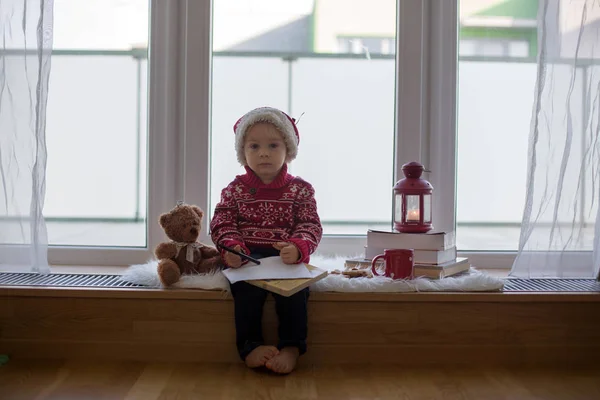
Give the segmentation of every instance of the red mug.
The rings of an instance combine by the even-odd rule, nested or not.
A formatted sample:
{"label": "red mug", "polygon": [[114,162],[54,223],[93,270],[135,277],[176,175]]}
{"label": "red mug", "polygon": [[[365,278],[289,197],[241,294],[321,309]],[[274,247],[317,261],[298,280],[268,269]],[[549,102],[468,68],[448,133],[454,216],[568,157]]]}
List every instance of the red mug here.
{"label": "red mug", "polygon": [[375,267],[378,259],[384,258],[385,268],[384,276],[394,279],[404,279],[413,277],[414,257],[414,251],[411,249],[385,249],[383,254],[378,255],[372,259],[372,271],[375,276],[382,276],[377,272]]}

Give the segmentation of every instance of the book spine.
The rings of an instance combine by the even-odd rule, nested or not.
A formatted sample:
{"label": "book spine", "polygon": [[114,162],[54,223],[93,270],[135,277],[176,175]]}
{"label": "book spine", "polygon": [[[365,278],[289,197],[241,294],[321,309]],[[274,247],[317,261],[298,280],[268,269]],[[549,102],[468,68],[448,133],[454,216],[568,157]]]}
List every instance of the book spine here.
{"label": "book spine", "polygon": [[373,232],[367,232],[367,245],[377,248],[409,248],[419,250],[446,250],[455,246],[455,236],[454,232],[432,235],[420,234],[385,233]]}
{"label": "book spine", "polygon": [[290,294],[285,292],[274,286],[262,280],[251,280],[247,282],[253,285],[271,292],[284,296],[289,296]]}
{"label": "book spine", "polygon": [[[414,264],[439,264],[451,261],[456,259],[456,248],[453,248],[441,251],[431,250],[414,250]],[[384,253],[385,248],[378,248],[366,246],[365,249],[365,259],[372,259],[376,256]]]}
{"label": "book spine", "polygon": [[451,248],[451,249],[440,251],[415,250],[414,255],[414,262],[417,264],[432,264],[436,265],[445,263],[456,259],[456,248]]}

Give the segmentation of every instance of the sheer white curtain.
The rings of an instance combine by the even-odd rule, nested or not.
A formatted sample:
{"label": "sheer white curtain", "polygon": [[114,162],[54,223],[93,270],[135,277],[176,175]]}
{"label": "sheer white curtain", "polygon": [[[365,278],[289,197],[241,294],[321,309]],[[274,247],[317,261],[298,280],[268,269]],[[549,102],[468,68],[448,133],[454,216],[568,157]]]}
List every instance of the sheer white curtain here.
{"label": "sheer white curtain", "polygon": [[596,0],[540,0],[538,18],[538,65],[535,98],[529,142],[526,204],[523,217],[518,254],[510,275],[521,277],[597,277],[600,267],[600,217],[598,205],[600,197],[600,3]]}
{"label": "sheer white curtain", "polygon": [[42,212],[44,203],[46,166],[46,143],[45,139],[46,111],[53,31],[53,0],[0,0],[0,264],[20,267],[26,271],[49,272],[47,257],[47,232]]}

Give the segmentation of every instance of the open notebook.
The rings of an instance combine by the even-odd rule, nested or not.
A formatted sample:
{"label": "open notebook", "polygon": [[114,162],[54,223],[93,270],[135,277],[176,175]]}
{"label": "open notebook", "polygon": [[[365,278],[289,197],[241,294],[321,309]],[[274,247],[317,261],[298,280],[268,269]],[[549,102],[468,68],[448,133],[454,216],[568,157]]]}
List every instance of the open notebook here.
{"label": "open notebook", "polygon": [[327,276],[327,272],[311,265],[302,263],[292,265],[284,264],[279,256],[275,256],[260,259],[261,263],[260,265],[249,263],[237,269],[231,268],[223,270],[223,273],[232,284],[242,280],[254,285],[284,296],[290,296],[317,281]]}

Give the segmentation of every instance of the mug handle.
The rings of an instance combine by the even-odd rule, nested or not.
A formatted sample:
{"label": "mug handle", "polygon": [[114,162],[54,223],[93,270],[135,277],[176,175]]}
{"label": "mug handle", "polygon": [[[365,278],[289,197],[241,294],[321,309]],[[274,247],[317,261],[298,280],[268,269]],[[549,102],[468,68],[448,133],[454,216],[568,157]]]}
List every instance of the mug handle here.
{"label": "mug handle", "polygon": [[372,273],[376,276],[380,276],[382,275],[378,274],[375,267],[377,260],[384,257],[384,254],[379,254],[381,255],[377,255],[374,259],[373,257],[372,264]]}

